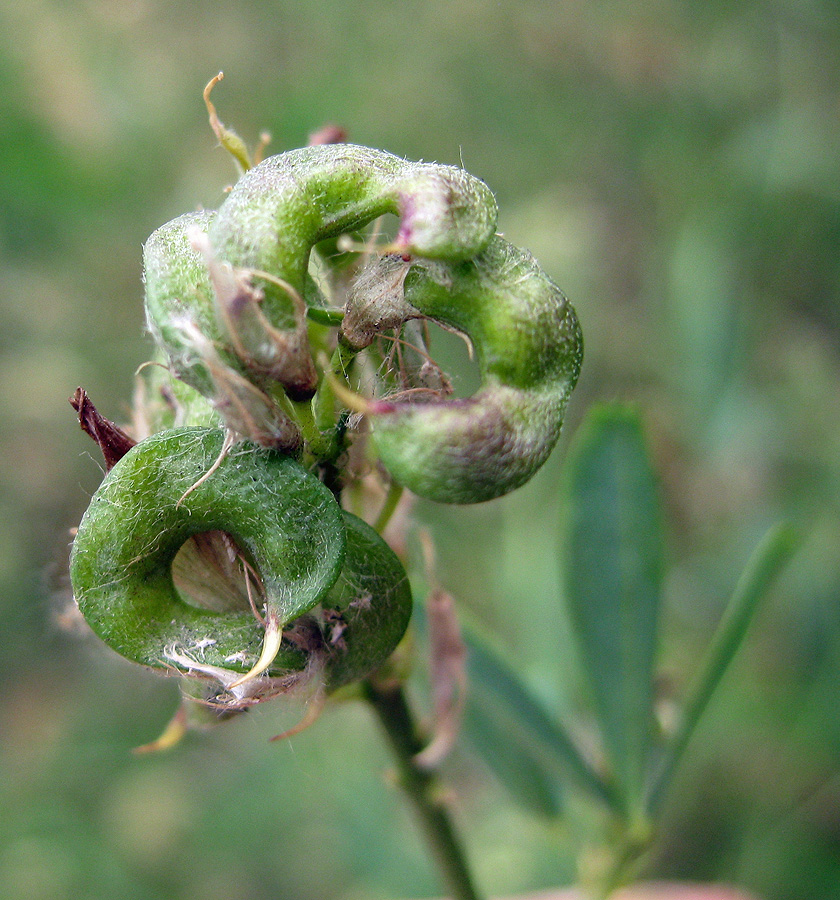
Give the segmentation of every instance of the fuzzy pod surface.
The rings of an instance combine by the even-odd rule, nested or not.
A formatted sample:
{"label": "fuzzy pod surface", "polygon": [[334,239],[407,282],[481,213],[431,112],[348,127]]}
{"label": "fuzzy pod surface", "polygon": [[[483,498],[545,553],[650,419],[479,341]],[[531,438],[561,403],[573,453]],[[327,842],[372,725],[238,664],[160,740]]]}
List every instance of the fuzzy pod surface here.
{"label": "fuzzy pod surface", "polygon": [[471,258],[487,244],[495,230],[497,215],[496,199],[484,183],[458,167],[408,161],[386,152],[352,144],[309,146],[270,157],[243,175],[222,205],[209,230],[210,242],[220,258],[235,266],[264,270],[287,281],[303,294],[311,248],[320,242],[355,230],[390,212],[401,219],[396,242],[401,252],[433,259],[460,260]]}
{"label": "fuzzy pod surface", "polygon": [[[573,307],[530,255],[495,235],[496,201],[482,181],[455,167],[409,162],[382,151],[346,144],[306,147],[271,157],[245,173],[216,213],[196,213],[180,217],[155,232],[146,244],[146,301],[149,326],[177,374],[207,397],[230,428],[265,445],[296,453],[303,439],[279,399],[284,390],[292,400],[310,397],[317,384],[300,307],[316,308],[322,301],[309,273],[310,252],[388,212],[399,216],[399,230],[390,252],[363,270],[350,291],[341,328],[341,341],[354,352],[366,348],[377,335],[415,318],[427,318],[467,335],[476,351],[482,381],[480,390],[469,399],[433,398],[420,391],[411,399],[375,401],[368,407],[375,449],[394,479],[420,496],[446,503],[476,503],[504,495],[527,482],[545,462],[559,436],[568,400],[580,370],[584,342]],[[202,230],[203,251],[189,234]]]}
{"label": "fuzzy pod surface", "polygon": [[[582,332],[573,307],[531,255],[495,235],[485,250],[470,260],[453,263],[418,262],[406,272],[399,301],[388,304],[400,322],[418,316],[435,320],[468,336],[476,352],[482,386],[473,397],[416,402],[383,400],[373,404],[370,416],[374,443],[381,461],[396,480],[420,496],[445,503],[477,503],[500,496],[526,483],[545,462],[560,434],[567,402],[579,375],[583,352]],[[380,303],[371,303],[363,292],[351,295],[343,327],[343,339],[354,347],[365,346],[383,326],[393,327],[399,322],[385,317]],[[376,264],[384,268],[394,265],[387,258]]]}
{"label": "fuzzy pod surface", "polygon": [[412,597],[408,577],[398,557],[376,531],[361,519],[344,511],[347,545],[345,563],[338,579],[320,605],[328,654],[326,666],[327,687],[333,689],[364,677],[384,662],[391,655],[407,629],[412,610]]}
{"label": "fuzzy pod surface", "polygon": [[[144,262],[145,305],[147,325],[158,346],[164,350],[174,372],[182,380],[207,396],[213,396],[215,388],[213,376],[190,340],[189,327],[212,339],[220,334],[213,303],[213,288],[205,260],[192,243],[190,237],[193,230],[206,232],[216,212],[205,210],[182,215],[158,228],[144,244]],[[234,362],[230,352],[222,350],[223,359]]]}
{"label": "fuzzy pod surface", "polygon": [[[271,402],[271,384],[279,385],[294,401],[311,397],[317,386],[301,317],[305,307],[324,303],[308,271],[311,250],[318,244],[359,228],[388,212],[400,216],[396,245],[402,252],[434,259],[464,260],[484,248],[494,232],[497,214],[494,196],[482,181],[452,166],[409,162],[385,152],[349,144],[312,146],[272,156],[242,175],[218,211],[184,214],[155,231],[144,246],[147,322],[154,337],[168,357],[175,373],[221,407],[220,412],[234,429],[267,445],[290,449],[295,445],[280,408]],[[250,425],[250,419],[267,420],[265,441]],[[249,392],[240,379],[251,380],[258,390]]]}
{"label": "fuzzy pod surface", "polygon": [[[217,292],[230,291],[222,301],[236,297],[236,283],[231,272],[208,259],[195,241],[210,227],[215,211],[200,211],[180,216],[157,229],[144,244],[145,311],[148,328],[165,357],[172,374],[205,397],[216,413],[236,432],[265,446],[291,451],[298,449],[300,438],[298,429],[271,393],[271,370],[255,363],[253,358],[243,351],[238,334],[234,339],[229,330],[230,318],[226,319]],[[295,379],[300,373],[303,359],[304,380],[310,380],[311,361],[305,348],[299,348],[292,361]],[[282,349],[268,332],[264,331],[257,339],[269,354]],[[255,298],[245,293],[245,305]],[[211,265],[216,273],[216,283],[211,276]]]}
{"label": "fuzzy pod surface", "polygon": [[[215,529],[228,533],[249,556],[263,581],[266,611],[286,627],[324,601],[341,627],[340,641],[325,633],[324,644],[330,660],[335,659],[335,683],[351,680],[360,669],[372,667],[389,654],[404,631],[412,602],[402,565],[374,531],[341,511],[329,490],[291,458],[244,443],[237,445],[205,481],[183,496],[214,464],[225,440],[221,429],[183,428],[158,433],[134,446],[108,473],[80,523],[71,556],[71,579],[78,606],[95,633],[121,655],[147,666],[166,667],[173,651],[199,652],[203,664],[244,672],[258,659],[265,631],[250,609],[222,612],[199,608],[180,598],[172,579],[172,561],[190,536]],[[306,652],[285,640],[268,674],[280,674],[306,666]],[[355,637],[378,629],[382,636],[368,652],[356,646]],[[369,574],[371,564],[380,565],[381,573]],[[387,619],[387,627],[376,626],[380,619]]]}

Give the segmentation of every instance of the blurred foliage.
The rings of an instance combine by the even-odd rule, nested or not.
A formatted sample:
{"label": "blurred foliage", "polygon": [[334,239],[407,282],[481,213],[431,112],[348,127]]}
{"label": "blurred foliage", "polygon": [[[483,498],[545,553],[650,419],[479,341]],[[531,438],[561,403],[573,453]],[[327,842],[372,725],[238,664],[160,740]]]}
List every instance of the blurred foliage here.
{"label": "blurred foliage", "polygon": [[[265,710],[160,757],[135,758],[128,752],[162,727],[175,702],[170,685],[117,661],[101,647],[59,627],[67,606],[66,537],[100,478],[99,466],[66,401],[80,383],[111,418],[126,416],[134,369],[149,353],[142,334],[140,244],[159,223],[198,205],[216,206],[235,173],[207,128],[200,89],[221,68],[228,76],[214,95],[221,117],[252,142],[267,127],[274,151],[297,145],[327,121],[345,125],[352,139],[411,157],[463,163],[497,191],[505,236],[530,250],[572,298],[583,322],[588,352],[566,433],[595,399],[633,399],[644,411],[671,534],[663,601],[661,713],[680,697],[752,547],[772,522],[789,517],[805,535],[804,546],[771,595],[698,733],[666,807],[667,822],[647,874],[736,881],[769,900],[840,897],[840,677],[840,13],[830,0],[614,0],[549,4],[532,0],[192,3],[182,0],[18,0],[0,5],[0,376],[3,386],[0,564],[0,772],[0,880],[10,895],[31,898],[358,898],[430,895],[437,889],[411,821],[382,775],[388,760],[363,708],[332,709],[312,730],[279,747],[265,742],[295,711]],[[553,712],[591,716],[571,673],[572,644],[560,604],[556,552],[561,447],[539,478],[512,496],[474,509],[416,508],[439,542],[439,578]],[[566,832],[512,805],[491,774],[463,750],[446,765],[479,883],[495,895],[574,879],[573,845]]]}

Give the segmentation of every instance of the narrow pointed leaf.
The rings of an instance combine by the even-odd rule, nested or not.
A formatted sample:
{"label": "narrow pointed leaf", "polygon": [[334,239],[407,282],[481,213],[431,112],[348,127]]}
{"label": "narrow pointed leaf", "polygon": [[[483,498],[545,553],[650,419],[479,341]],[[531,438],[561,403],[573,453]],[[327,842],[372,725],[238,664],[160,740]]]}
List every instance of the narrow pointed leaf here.
{"label": "narrow pointed leaf", "polygon": [[552,777],[528,749],[522,747],[519,741],[511,739],[509,723],[501,721],[494,716],[491,708],[479,703],[470,703],[465,710],[463,726],[464,732],[473,749],[483,760],[501,784],[518,804],[535,815],[549,819],[558,817],[562,807],[560,788],[556,778]]}
{"label": "narrow pointed leaf", "polygon": [[779,524],[770,529],[752,555],[736,586],[734,593],[708,648],[705,658],[689,691],[680,724],[669,743],[650,792],[648,807],[651,812],[655,811],[709,702],[737,651],[742,644],[757,608],[773,581],[791,558],[798,541],[796,533],[789,525]]}
{"label": "narrow pointed leaf", "polygon": [[[608,805],[614,805],[614,799],[608,786],[600,779],[563,728],[551,718],[512,669],[472,633],[464,637],[468,648],[468,688],[465,721],[466,735],[508,789],[526,805],[534,808],[542,802],[548,812],[551,804],[555,804],[559,786],[571,783]],[[499,754],[498,743],[506,744],[506,751]],[[520,772],[514,767],[518,756]],[[547,794],[545,785],[554,785]]]}
{"label": "narrow pointed leaf", "polygon": [[653,675],[657,641],[663,561],[660,512],[656,481],[647,452],[640,417],[634,409],[616,404],[595,406],[579,430],[566,464],[564,507],[565,516],[561,552],[566,598],[578,644],[584,678],[590,689],[604,746],[626,812],[641,808],[652,735],[653,707]]}

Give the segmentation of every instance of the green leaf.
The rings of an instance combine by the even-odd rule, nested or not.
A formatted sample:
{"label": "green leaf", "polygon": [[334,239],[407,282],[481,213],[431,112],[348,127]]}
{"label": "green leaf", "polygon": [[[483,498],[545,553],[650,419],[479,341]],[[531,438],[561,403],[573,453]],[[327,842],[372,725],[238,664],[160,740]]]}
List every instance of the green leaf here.
{"label": "green leaf", "polygon": [[752,555],[736,586],[734,593],[708,648],[705,658],[689,691],[680,724],[669,743],[649,794],[648,807],[652,813],[658,807],[699,721],[735,654],[743,642],[760,601],[766,595],[768,588],[790,559],[798,542],[796,533],[790,526],[779,524],[770,529]]}
{"label": "green leaf", "polygon": [[551,777],[537,759],[517,741],[512,739],[506,723],[493,715],[492,708],[474,702],[468,704],[464,716],[463,730],[473,748],[482,758],[501,784],[521,806],[538,816],[546,818],[556,818],[561,810],[560,790],[556,779]]}
{"label": "green leaf", "polygon": [[467,737],[506,787],[524,805],[544,814],[556,814],[559,785],[570,781],[608,805],[614,805],[614,800],[608,788],[590,766],[562,727],[554,721],[534,698],[515,672],[473,634],[465,634],[464,639],[468,649],[467,667],[469,680],[464,728]]}
{"label": "green leaf", "polygon": [[567,462],[564,503],[565,516],[561,552],[566,598],[578,644],[583,671],[592,695],[605,750],[626,813],[641,809],[653,729],[653,674],[657,640],[663,562],[660,513],[656,481],[646,449],[640,417],[634,409],[616,404],[594,407],[577,434]]}

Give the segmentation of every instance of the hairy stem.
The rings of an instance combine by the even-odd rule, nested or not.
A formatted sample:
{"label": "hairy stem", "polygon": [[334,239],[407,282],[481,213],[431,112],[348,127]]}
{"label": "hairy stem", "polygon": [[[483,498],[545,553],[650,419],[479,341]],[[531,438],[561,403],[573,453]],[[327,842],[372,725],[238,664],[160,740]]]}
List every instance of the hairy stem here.
{"label": "hairy stem", "polygon": [[414,760],[423,747],[402,687],[398,685],[381,686],[370,680],[363,685],[364,696],[371,706],[383,727],[398,764],[400,783],[412,804],[424,834],[440,876],[453,900],[478,900],[463,850],[448,812],[440,798],[440,791],[434,774],[419,767]]}

